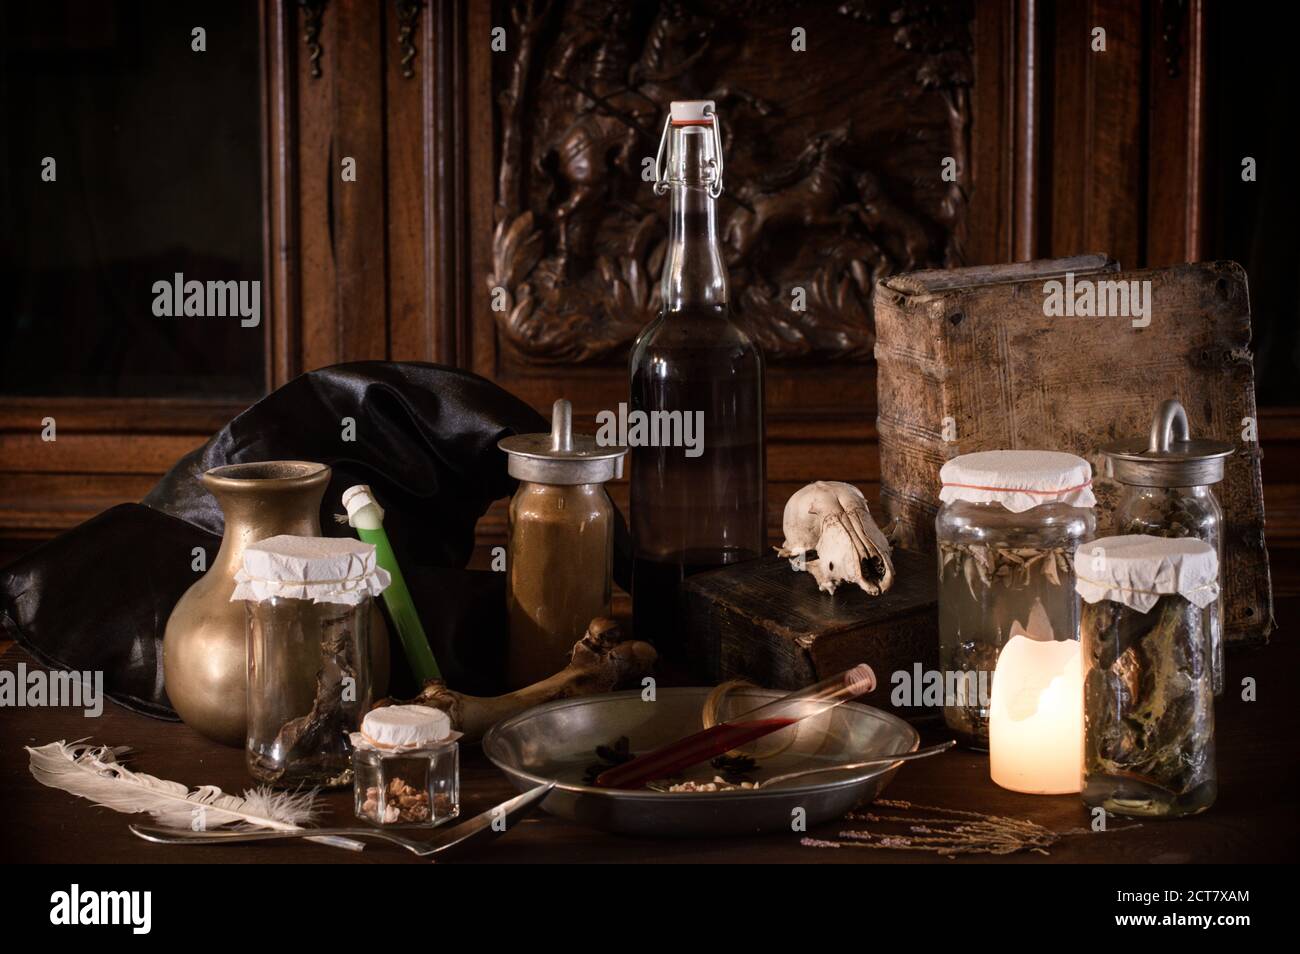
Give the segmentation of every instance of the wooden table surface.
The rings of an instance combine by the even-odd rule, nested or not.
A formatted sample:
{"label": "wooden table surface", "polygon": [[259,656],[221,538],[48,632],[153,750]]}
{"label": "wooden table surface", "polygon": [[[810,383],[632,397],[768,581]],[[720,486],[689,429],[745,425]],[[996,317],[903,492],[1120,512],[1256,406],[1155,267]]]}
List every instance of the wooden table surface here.
{"label": "wooden table surface", "polygon": [[[547,816],[530,818],[474,858],[484,862],[613,862],[968,863],[993,860],[1035,864],[1058,862],[1293,862],[1297,859],[1296,768],[1300,723],[1292,683],[1300,665],[1300,644],[1283,625],[1269,646],[1228,655],[1229,691],[1218,705],[1219,801],[1207,812],[1194,818],[1144,824],[1127,830],[1064,837],[1047,857],[1028,853],[1004,857],[964,856],[949,860],[914,851],[821,849],[801,845],[799,834],[684,840],[639,838],[611,835]],[[106,702],[103,714],[94,720],[68,709],[10,709],[0,713],[0,801],[9,823],[0,847],[1,861],[274,863],[281,862],[382,863],[419,861],[401,850],[376,847],[357,853],[301,842],[257,846],[171,847],[143,843],[126,830],[129,817],[39,785],[30,775],[23,746],[83,738],[135,748],[134,769],[191,785],[214,784],[235,793],[249,786],[241,751],[210,743],[185,726],[146,718]],[[903,767],[885,796],[918,804],[973,810],[1026,818],[1058,831],[1087,827],[1089,816],[1076,796],[1030,797],[1002,790],[989,781],[986,756],[956,751]],[[482,811],[513,794],[505,778],[476,750],[463,752],[462,817]],[[325,796],[331,812],[323,824],[353,824],[350,790]],[[29,658],[11,644],[0,658],[0,668],[12,669]],[[1280,599],[1276,613],[1282,622],[1294,618],[1300,598]],[[1242,702],[1240,684],[1248,675],[1256,680],[1258,702]],[[810,830],[810,837],[832,837],[848,824],[836,821]],[[922,726],[923,744],[944,738],[939,725]]]}

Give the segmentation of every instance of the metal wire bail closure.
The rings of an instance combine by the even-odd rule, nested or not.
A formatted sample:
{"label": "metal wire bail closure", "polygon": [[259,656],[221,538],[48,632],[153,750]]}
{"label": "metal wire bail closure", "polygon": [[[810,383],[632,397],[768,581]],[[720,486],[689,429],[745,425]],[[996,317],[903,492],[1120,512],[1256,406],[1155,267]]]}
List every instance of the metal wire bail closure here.
{"label": "metal wire bail closure", "polygon": [[708,191],[711,197],[715,199],[719,198],[723,191],[723,173],[724,169],[723,150],[720,123],[720,118],[713,107],[706,106],[703,113],[712,119],[711,128],[715,146],[715,157],[716,175],[714,181],[709,184]]}
{"label": "metal wire bail closure", "polygon": [[654,192],[656,196],[663,196],[668,190],[666,160],[667,143],[671,121],[671,110],[665,118],[655,162],[655,175]]}
{"label": "metal wire bail closure", "polygon": [[[706,106],[702,113],[712,120],[709,124],[714,141],[714,158],[710,160],[717,172],[714,178],[706,188],[710,196],[715,199],[719,198],[723,191],[723,180],[724,162],[720,118],[714,108]],[[654,193],[658,196],[664,195],[669,189],[667,174],[667,149],[669,132],[672,122],[671,109],[665,119],[655,159],[655,172]]]}

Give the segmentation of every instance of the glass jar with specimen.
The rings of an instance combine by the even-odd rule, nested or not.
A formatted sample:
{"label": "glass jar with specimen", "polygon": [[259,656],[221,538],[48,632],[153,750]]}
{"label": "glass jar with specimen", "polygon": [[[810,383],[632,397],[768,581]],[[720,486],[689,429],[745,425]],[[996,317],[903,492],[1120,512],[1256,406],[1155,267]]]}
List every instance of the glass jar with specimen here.
{"label": "glass jar with specimen", "polygon": [[380,707],[366,714],[359,731],[351,734],[355,813],[360,818],[384,826],[434,826],[459,815],[458,732],[453,731],[446,712],[423,705],[396,705]]}
{"label": "glass jar with specimen", "polygon": [[728,304],[728,280],[718,234],[717,203],[723,188],[723,155],[719,120],[712,101],[672,102],[656,164],[656,194],[670,194],[669,231],[661,285],[661,311],[639,334],[630,355],[631,417],[643,426],[643,440],[631,440],[631,515],[635,552],[633,602],[636,636],[653,643],[670,662],[682,663],[678,587],[692,573],[758,557],[766,546],[764,410],[764,361],[758,345],[734,320]]}
{"label": "glass jar with specimen", "polygon": [[[1187,416],[1181,402],[1166,399],[1157,409],[1148,439],[1138,438],[1118,442],[1102,448],[1109,475],[1122,485],[1113,525],[1117,534],[1145,534],[1164,537],[1191,537],[1205,541],[1216,550],[1222,589],[1223,559],[1223,514],[1212,487],[1223,479],[1226,459],[1235,452],[1232,444],[1191,438]],[[1210,655],[1214,693],[1219,696],[1224,686],[1224,600],[1219,599],[1210,622]]]}
{"label": "glass jar with specimen", "polygon": [[259,781],[285,786],[308,785],[333,786],[350,782],[351,732],[356,731],[372,701],[371,672],[368,666],[372,601],[388,584],[390,575],[376,564],[374,547],[356,540],[283,536],[272,537],[246,548],[231,600],[245,600],[247,622],[248,712],[246,759],[250,773]]}
{"label": "glass jar with specimen", "polygon": [[1215,758],[1210,629],[1219,592],[1217,554],[1211,545],[1199,539],[1128,535],[1097,539],[1079,550],[1077,589],[1082,598],[1081,631],[1084,673],[1084,803],[1123,815],[1167,817],[1199,813],[1212,805],[1217,793]]}
{"label": "glass jar with specimen", "polygon": [[997,451],[967,454],[948,461],[941,470],[940,509],[936,519],[939,584],[940,662],[944,677],[944,721],[963,744],[979,749],[988,748],[990,703],[999,654],[1014,634],[1038,640],[1078,639],[1078,615],[1074,587],[1074,553],[1078,545],[1094,536],[1095,523],[1090,464],[1076,455],[1046,451]]}
{"label": "glass jar with specimen", "polygon": [[571,402],[561,399],[553,403],[552,432],[512,436],[501,440],[498,446],[508,454],[508,472],[520,482],[510,504],[507,562],[507,606],[509,625],[506,680],[514,690],[549,677],[565,666],[575,645],[595,617],[610,615],[614,534],[614,509],[603,484],[621,476],[625,447],[600,445],[594,437],[573,434]]}

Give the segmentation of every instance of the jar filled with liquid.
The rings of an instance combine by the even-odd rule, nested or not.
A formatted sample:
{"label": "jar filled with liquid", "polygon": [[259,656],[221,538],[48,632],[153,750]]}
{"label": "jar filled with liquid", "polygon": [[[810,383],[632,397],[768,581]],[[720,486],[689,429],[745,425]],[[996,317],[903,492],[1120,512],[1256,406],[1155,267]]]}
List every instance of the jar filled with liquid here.
{"label": "jar filled with liquid", "polygon": [[1100,538],[1079,549],[1077,589],[1083,600],[1081,624],[1084,677],[1084,760],[1083,799],[1086,805],[1123,815],[1146,817],[1169,817],[1199,813],[1212,805],[1217,793],[1210,628],[1219,592],[1217,554],[1209,544],[1197,539],[1128,535]]}
{"label": "jar filled with liquid", "polygon": [[498,445],[509,455],[508,472],[520,482],[510,504],[507,556],[507,605],[509,628],[506,679],[513,690],[549,677],[566,666],[574,647],[594,618],[610,615],[615,511],[604,482],[621,476],[625,447],[599,445],[594,437],[573,434],[571,404],[566,400],[554,402],[551,433],[505,437]]}
{"label": "jar filled with liquid", "polygon": [[941,507],[936,519],[939,584],[940,663],[944,678],[944,720],[962,743],[975,749],[988,749],[992,690],[1000,653],[1014,634],[1040,640],[1078,639],[1078,603],[1074,591],[1074,550],[1096,532],[1090,464],[1073,454],[1042,451],[989,451],[956,457],[941,468]]}

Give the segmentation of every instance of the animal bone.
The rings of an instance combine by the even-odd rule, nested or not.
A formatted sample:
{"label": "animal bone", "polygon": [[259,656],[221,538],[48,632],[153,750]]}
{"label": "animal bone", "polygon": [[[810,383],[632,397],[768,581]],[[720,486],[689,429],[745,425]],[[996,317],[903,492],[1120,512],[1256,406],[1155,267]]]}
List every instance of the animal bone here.
{"label": "animal bone", "polygon": [[657,658],[655,649],[643,641],[625,640],[617,622],[606,618],[597,618],[592,621],[583,637],[574,647],[569,665],[555,675],[514,692],[492,697],[472,696],[450,690],[442,680],[430,681],[411,703],[430,706],[444,711],[450,718],[453,728],[463,733],[466,742],[476,742],[497,722],[539,704],[560,699],[591,695],[611,691],[622,683],[635,681],[650,673]]}
{"label": "animal bone", "polygon": [[787,502],[783,515],[784,545],[776,550],[780,556],[791,558],[792,569],[810,571],[821,590],[832,594],[843,581],[852,581],[870,595],[880,595],[891,587],[894,575],[889,541],[872,519],[863,494],[850,484],[833,481],[818,481],[799,489]]}

